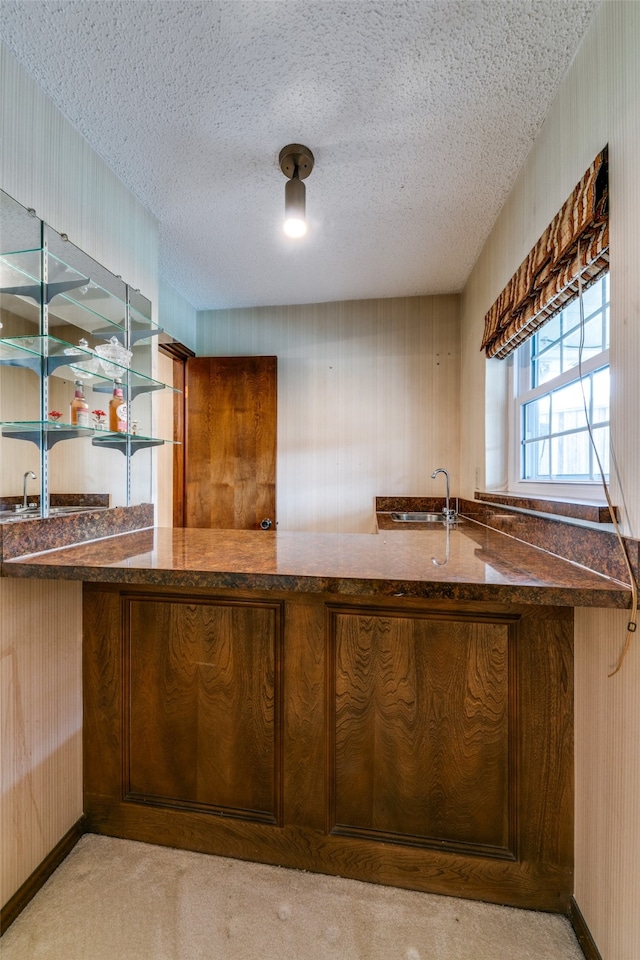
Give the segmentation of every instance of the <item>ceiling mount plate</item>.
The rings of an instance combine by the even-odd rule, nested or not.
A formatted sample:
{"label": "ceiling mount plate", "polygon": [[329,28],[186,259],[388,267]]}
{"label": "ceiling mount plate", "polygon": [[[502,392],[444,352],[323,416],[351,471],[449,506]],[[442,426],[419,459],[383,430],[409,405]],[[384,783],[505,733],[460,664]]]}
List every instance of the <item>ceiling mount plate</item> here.
{"label": "ceiling mount plate", "polygon": [[280,151],[279,158],[280,167],[285,176],[291,179],[294,175],[297,166],[298,178],[302,180],[307,178],[313,170],[314,162],[313,154],[309,148],[300,144],[293,143],[286,146]]}

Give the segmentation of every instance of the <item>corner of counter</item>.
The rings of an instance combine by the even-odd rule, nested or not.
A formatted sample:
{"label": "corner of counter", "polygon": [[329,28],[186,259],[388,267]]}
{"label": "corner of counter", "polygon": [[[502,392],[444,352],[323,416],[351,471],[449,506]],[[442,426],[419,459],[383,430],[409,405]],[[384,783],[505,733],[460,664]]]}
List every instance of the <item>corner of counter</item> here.
{"label": "corner of counter", "polygon": [[112,508],[47,518],[26,519],[13,523],[0,523],[0,576],[6,576],[5,562],[26,556],[154,527],[154,504],[141,504],[133,506]]}

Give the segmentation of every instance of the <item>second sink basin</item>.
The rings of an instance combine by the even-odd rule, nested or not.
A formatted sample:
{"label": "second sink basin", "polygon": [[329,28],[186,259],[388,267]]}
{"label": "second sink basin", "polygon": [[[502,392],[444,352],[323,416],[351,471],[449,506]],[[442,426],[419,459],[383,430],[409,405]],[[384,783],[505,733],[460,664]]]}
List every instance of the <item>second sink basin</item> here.
{"label": "second sink basin", "polygon": [[66,506],[53,506],[49,508],[49,516],[63,515],[88,512],[93,512],[97,510],[106,509],[104,507],[64,505]]}
{"label": "second sink basin", "polygon": [[[391,512],[390,516],[392,521],[399,523],[437,523],[446,524],[445,519],[442,513],[424,512],[415,511],[413,512]],[[456,526],[463,522],[460,517],[456,515],[449,523],[448,526]]]}
{"label": "second sink basin", "polygon": [[396,522],[444,522],[444,518],[442,513],[416,512],[391,512],[391,519]]}

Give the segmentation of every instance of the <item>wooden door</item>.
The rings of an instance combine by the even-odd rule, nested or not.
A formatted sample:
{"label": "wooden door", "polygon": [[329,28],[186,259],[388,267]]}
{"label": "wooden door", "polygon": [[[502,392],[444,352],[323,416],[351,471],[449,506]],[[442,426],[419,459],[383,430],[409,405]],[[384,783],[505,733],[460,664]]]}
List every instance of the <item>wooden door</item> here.
{"label": "wooden door", "polygon": [[276,527],[276,464],[277,357],[205,357],[188,359],[186,367],[185,392],[185,499],[184,526],[226,529],[258,529],[263,525]]}
{"label": "wooden door", "polygon": [[186,360],[173,358],[173,385],[177,391],[174,395],[173,410],[173,434],[176,441],[173,452],[173,527],[184,527],[185,486],[185,400],[184,396],[185,386]]}
{"label": "wooden door", "polygon": [[172,378],[171,382],[176,391],[173,398],[173,438],[176,442],[173,449],[173,509],[172,526],[177,527],[184,527],[184,521],[184,479],[185,475],[184,460],[185,439],[184,432],[185,406],[185,381],[186,363],[188,359],[195,357],[195,353],[189,348],[178,341],[172,340],[165,342],[160,342],[158,346],[159,351],[173,360]]}

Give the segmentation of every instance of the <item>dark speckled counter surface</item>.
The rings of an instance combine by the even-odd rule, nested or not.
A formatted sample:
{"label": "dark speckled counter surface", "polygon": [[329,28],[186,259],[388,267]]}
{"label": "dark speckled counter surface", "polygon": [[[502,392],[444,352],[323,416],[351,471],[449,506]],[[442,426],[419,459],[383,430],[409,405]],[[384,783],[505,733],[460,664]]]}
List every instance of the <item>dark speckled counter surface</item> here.
{"label": "dark speckled counter surface", "polygon": [[420,598],[582,606],[630,607],[630,590],[621,583],[562,560],[469,520],[448,531],[439,523],[428,529],[382,531],[377,535],[154,528],[5,561],[3,569],[4,576],[78,580],[177,587],[188,586],[214,589],[273,590],[368,596],[403,596]]}

